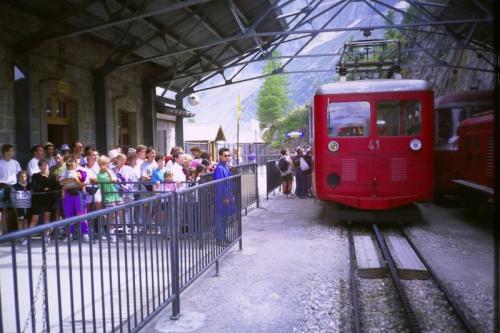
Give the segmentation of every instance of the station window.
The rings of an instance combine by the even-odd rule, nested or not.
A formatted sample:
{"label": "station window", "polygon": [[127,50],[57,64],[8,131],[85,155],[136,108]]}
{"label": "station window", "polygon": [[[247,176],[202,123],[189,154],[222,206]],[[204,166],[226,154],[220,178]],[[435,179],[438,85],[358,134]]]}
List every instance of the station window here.
{"label": "station window", "polygon": [[65,125],[69,125],[69,101],[65,98],[59,96],[53,95],[47,99],[46,106],[46,112],[49,125],[50,124]]}
{"label": "station window", "polygon": [[367,102],[333,102],[328,104],[327,114],[328,132],[330,137],[352,137],[367,136],[369,135],[370,113],[370,104]]}
{"label": "station window", "polygon": [[421,118],[421,103],[416,100],[384,100],[377,102],[377,135],[382,136],[403,136],[420,134],[422,121]]}

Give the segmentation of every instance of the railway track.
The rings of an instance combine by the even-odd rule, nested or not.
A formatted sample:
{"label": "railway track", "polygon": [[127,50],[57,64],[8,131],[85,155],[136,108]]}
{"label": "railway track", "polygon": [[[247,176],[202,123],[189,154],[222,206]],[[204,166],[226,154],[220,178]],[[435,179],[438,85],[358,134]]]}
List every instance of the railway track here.
{"label": "railway track", "polygon": [[[376,224],[370,224],[372,236],[375,240],[381,254],[393,287],[396,292],[404,314],[404,318],[408,331],[415,333],[424,332],[423,318],[417,314],[412,304],[412,300],[407,291],[407,289],[402,281],[397,265],[389,249],[387,239]],[[459,305],[447,290],[444,284],[432,269],[403,229],[401,228],[396,232],[407,241],[411,249],[416,256],[425,267],[432,282],[432,285],[438,288],[457,319],[461,324],[463,331],[473,333],[478,332],[467,318]],[[358,282],[360,278],[357,273],[357,269],[353,226],[349,224],[348,229],[349,253],[350,258],[351,302],[353,311],[352,315],[353,321],[353,332],[358,333],[363,331],[363,327],[361,307],[363,296],[360,290]]]}

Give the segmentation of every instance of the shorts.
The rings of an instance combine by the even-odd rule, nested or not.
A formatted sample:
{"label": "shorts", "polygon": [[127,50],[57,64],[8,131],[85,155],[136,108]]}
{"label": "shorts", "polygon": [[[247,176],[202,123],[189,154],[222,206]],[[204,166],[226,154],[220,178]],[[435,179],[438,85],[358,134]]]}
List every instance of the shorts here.
{"label": "shorts", "polygon": [[10,208],[11,206],[11,202],[10,197],[11,187],[7,185],[3,185],[2,189],[1,187],[0,190],[0,209],[5,208]]}
{"label": "shorts", "polygon": [[85,192],[85,200],[86,204],[90,204],[94,202],[97,203],[102,201],[102,197],[100,189],[99,189],[92,195],[87,192]]}
{"label": "shorts", "polygon": [[283,176],[282,177],[283,182],[293,181],[293,177],[292,173],[289,173]]}

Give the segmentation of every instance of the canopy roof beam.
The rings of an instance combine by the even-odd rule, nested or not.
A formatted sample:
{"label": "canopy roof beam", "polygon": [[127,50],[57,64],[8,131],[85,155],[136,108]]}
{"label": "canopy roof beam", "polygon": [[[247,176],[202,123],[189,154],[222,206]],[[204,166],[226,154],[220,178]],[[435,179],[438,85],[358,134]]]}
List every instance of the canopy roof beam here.
{"label": "canopy roof beam", "polygon": [[[267,55],[272,53],[279,45],[290,41],[308,37],[307,35],[296,38],[292,38],[288,41],[283,41],[289,36],[279,36],[273,40],[267,42],[269,50],[266,51]],[[307,10],[303,11],[305,15],[300,21],[296,23],[292,29],[296,29],[301,26],[307,23],[307,19],[311,14],[324,0],[316,0],[314,5],[310,4],[306,6]],[[190,86],[191,88],[202,83],[207,81],[212,77],[218,74],[217,72],[191,83]],[[249,64],[247,63],[242,66],[232,77],[231,80],[239,74]],[[230,65],[234,65],[243,61],[246,57],[241,57],[232,63]],[[294,21],[298,19],[299,15],[297,14],[290,20],[289,25],[293,24]],[[252,60],[255,60],[259,54],[255,53],[252,58]],[[260,57],[267,56],[261,52]],[[323,12],[318,15],[320,15],[325,12]]]}
{"label": "canopy roof beam", "polygon": [[267,32],[248,32],[245,34],[239,34],[236,36],[229,37],[216,41],[209,42],[205,44],[182,50],[145,58],[140,60],[118,65],[117,68],[124,68],[147,62],[178,55],[193,51],[228,43],[236,40],[253,38],[255,36],[264,37],[268,37],[286,35],[291,35],[312,34],[320,32],[331,32],[358,31],[369,29],[375,30],[386,29],[395,29],[410,28],[426,26],[455,25],[460,24],[477,22],[480,23],[491,23],[491,20],[487,19],[461,19],[457,20],[436,21],[402,24],[400,25],[390,24],[371,26],[348,27],[338,28],[313,29]]}
{"label": "canopy roof beam", "polygon": [[74,30],[59,34],[57,33],[49,33],[37,39],[38,42],[43,42],[52,40],[56,40],[69,37],[80,35],[86,33],[97,31],[102,29],[146,18],[155,16],[161,14],[178,10],[187,7],[209,2],[214,0],[187,0],[180,3],[171,4],[160,9],[136,13],[124,18],[114,19],[104,23],[98,24],[84,28]]}

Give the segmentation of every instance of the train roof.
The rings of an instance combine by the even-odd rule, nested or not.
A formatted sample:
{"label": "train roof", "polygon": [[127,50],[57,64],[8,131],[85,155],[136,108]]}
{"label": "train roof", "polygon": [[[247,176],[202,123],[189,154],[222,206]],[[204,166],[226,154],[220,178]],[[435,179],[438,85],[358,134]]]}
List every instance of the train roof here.
{"label": "train roof", "polygon": [[473,116],[464,120],[460,123],[460,127],[464,127],[471,126],[479,125],[487,123],[491,123],[493,126],[494,116],[494,111],[492,110],[488,110],[490,111],[487,111],[476,114]]}
{"label": "train roof", "polygon": [[372,80],[364,80],[340,82],[325,84],[319,87],[316,92],[316,95],[333,94],[360,93],[385,92],[421,91],[432,91],[432,87],[427,81],[421,80],[408,80],[386,79],[374,79]]}
{"label": "train roof", "polygon": [[469,104],[482,103],[487,104],[493,106],[494,94],[493,90],[473,90],[471,91],[466,91],[454,92],[440,97],[436,99],[435,104],[436,108],[456,105],[457,104]]}

